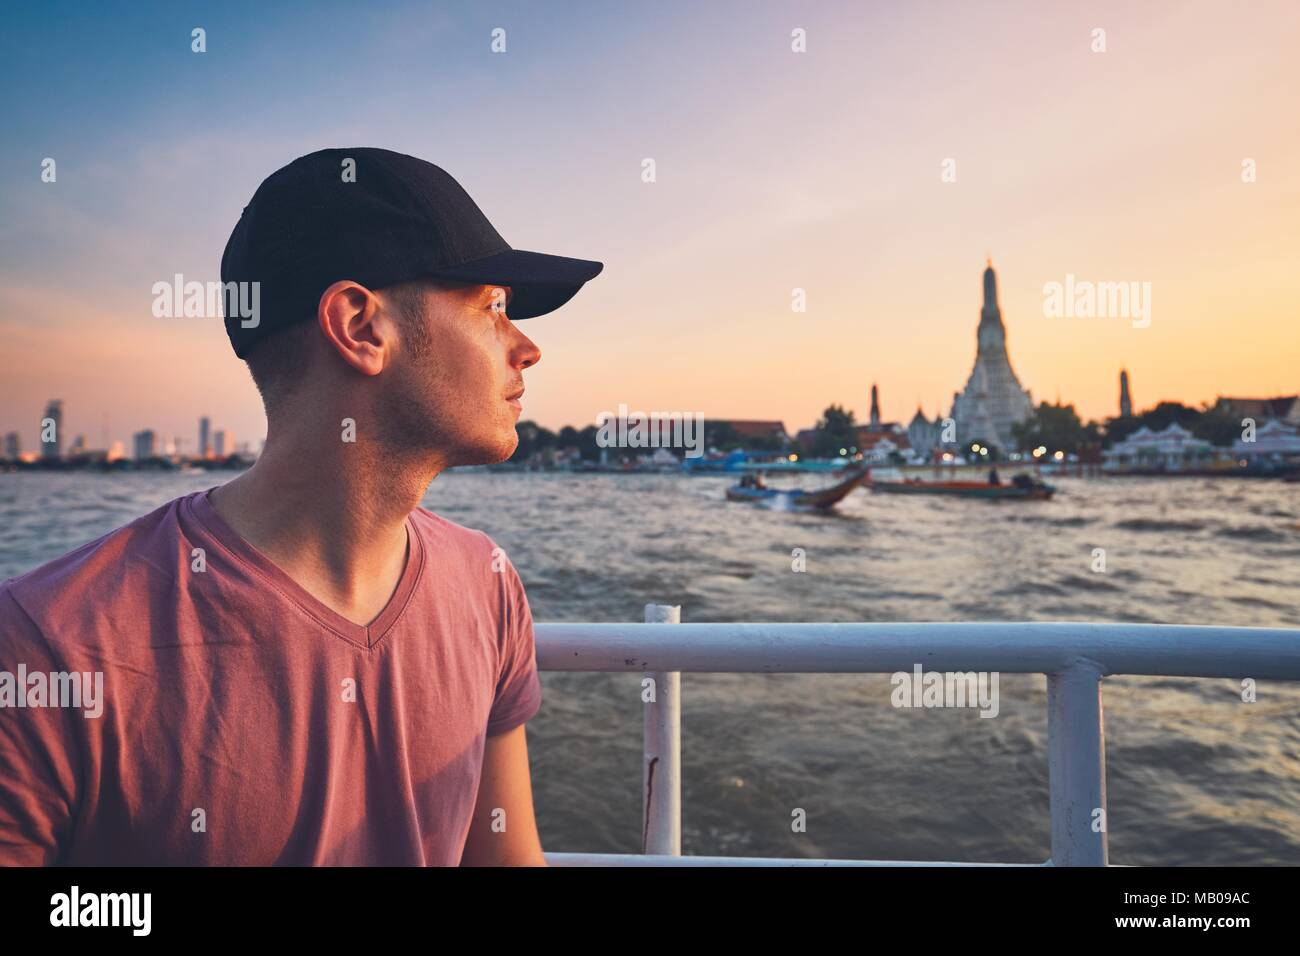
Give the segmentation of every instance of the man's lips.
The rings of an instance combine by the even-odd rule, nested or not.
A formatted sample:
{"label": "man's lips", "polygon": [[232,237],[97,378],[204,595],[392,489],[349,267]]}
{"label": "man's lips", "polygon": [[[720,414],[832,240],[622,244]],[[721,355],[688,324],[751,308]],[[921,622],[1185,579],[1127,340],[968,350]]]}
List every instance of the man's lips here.
{"label": "man's lips", "polygon": [[506,398],[507,403],[517,408],[522,409],[521,399],[524,393],[524,389],[520,388],[517,392],[510,394]]}

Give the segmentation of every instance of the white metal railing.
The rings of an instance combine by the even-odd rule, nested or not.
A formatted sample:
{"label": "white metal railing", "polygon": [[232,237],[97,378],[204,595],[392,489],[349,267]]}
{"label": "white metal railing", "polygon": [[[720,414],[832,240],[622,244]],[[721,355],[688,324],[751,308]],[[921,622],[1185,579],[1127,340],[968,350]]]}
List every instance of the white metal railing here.
{"label": "white metal railing", "polygon": [[837,624],[680,623],[680,606],[647,604],[645,624],[536,624],[537,661],[542,671],[639,672],[652,679],[656,698],[644,707],[643,854],[545,853],[551,865],[718,866],[980,866],[985,864],[681,856],[680,676],[682,672],[767,673],[897,673],[921,664],[926,671],[1027,673],[1047,675],[1051,830],[1051,858],[1043,864],[1014,865],[1108,866],[1107,828],[1093,826],[1098,812],[1105,821],[1106,799],[1101,679],[1117,674],[1300,681],[1300,629],[1136,624],[1060,623],[882,623]]}

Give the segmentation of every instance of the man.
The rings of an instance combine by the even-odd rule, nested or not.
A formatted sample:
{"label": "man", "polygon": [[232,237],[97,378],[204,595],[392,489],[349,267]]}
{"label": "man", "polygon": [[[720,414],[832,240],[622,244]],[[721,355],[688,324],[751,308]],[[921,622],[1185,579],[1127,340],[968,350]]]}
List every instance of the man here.
{"label": "man", "polygon": [[[556,310],[601,270],[602,263],[512,250],[453,178],[430,163],[381,149],[325,149],[291,162],[262,183],[230,236],[222,262],[223,283],[258,283],[258,315],[227,314],[227,335],[263,395],[268,422],[266,447],[254,467],[225,485],[175,499],[150,514],[0,587],[0,672],[23,676],[0,708],[0,862],[13,864],[410,865],[545,865],[534,819],[524,725],[541,707],[530,610],[518,573],[491,539],[418,507],[427,486],[445,467],[502,461],[514,452],[524,372],[541,352],[511,321]],[[76,674],[90,697],[101,679],[100,715],[87,706],[53,706]]]}

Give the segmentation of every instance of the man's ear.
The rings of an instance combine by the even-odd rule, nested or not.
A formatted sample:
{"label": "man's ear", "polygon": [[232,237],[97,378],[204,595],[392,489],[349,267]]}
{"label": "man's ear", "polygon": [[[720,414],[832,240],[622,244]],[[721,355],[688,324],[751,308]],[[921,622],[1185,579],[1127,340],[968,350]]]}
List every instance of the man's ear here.
{"label": "man's ear", "polygon": [[342,280],[332,284],[322,293],[318,306],[318,323],[327,340],[341,358],[359,372],[366,375],[377,375],[387,365],[396,342],[396,328],[391,318],[383,309],[375,293],[352,280]]}

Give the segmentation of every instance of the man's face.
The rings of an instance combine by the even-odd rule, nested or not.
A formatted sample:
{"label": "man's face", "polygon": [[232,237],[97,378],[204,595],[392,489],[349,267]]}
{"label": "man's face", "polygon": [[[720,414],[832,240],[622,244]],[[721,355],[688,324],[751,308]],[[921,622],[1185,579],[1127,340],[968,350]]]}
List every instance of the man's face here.
{"label": "man's face", "polygon": [[385,422],[392,440],[406,450],[423,449],[442,455],[448,466],[495,463],[509,458],[519,444],[515,426],[523,408],[518,397],[524,388],[523,370],[540,360],[540,350],[508,319],[509,286],[476,285],[445,286],[422,282],[404,287],[407,312],[398,321],[399,333],[397,353],[391,369],[392,377],[385,389]]}

